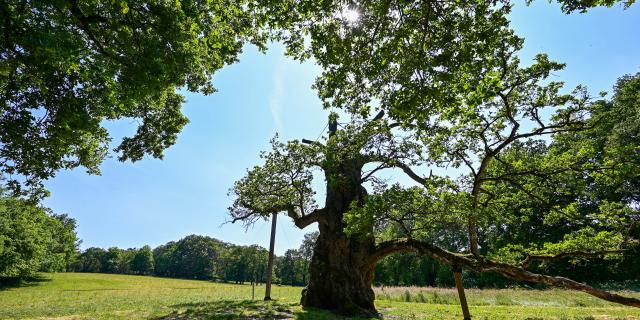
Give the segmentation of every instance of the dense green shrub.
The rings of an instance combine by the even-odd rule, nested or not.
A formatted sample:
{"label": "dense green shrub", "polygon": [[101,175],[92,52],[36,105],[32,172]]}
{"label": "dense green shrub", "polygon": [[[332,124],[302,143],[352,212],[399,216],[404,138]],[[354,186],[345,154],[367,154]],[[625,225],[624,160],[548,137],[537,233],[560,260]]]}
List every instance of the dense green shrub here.
{"label": "dense green shrub", "polygon": [[78,242],[75,230],[75,221],[65,215],[55,215],[49,209],[34,205],[24,200],[0,195],[0,278],[23,278],[32,276],[38,271],[58,272],[65,271],[76,256]]}

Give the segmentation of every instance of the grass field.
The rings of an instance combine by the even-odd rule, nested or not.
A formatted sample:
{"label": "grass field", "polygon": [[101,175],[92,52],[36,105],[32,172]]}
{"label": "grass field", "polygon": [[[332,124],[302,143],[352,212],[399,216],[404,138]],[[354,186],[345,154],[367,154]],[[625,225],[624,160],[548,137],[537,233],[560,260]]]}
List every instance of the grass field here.
{"label": "grass field", "polygon": [[[302,288],[296,287],[274,286],[272,296],[278,300],[267,304],[259,300],[251,301],[251,286],[215,283],[204,281],[183,280],[138,276],[72,273],[44,274],[43,279],[20,287],[0,288],[0,319],[196,319],[340,319],[326,312],[303,310],[297,305]],[[474,319],[583,319],[640,319],[640,309],[614,305],[581,293],[562,290],[538,290],[506,289],[502,290],[468,290],[468,297]],[[376,306],[386,319],[458,319],[462,318],[454,290],[433,288],[376,288]],[[262,297],[264,286],[257,286],[256,297]],[[640,293],[624,293],[640,297]]]}

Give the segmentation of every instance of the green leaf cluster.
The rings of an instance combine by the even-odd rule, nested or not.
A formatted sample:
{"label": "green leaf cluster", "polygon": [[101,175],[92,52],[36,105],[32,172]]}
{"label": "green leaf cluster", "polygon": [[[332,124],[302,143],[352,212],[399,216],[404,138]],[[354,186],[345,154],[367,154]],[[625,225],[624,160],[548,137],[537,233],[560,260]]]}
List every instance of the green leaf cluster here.
{"label": "green leaf cluster", "polygon": [[65,215],[54,215],[46,208],[35,206],[23,200],[3,195],[0,198],[0,278],[24,278],[32,276],[39,270],[53,272],[65,271],[75,258],[77,250],[78,242],[75,230],[75,221]]}
{"label": "green leaf cluster", "polygon": [[115,148],[120,160],[137,161],[148,155],[161,159],[163,150],[175,143],[177,135],[188,121],[180,110],[185,98],[177,91],[184,89],[209,95],[215,91],[210,79],[224,65],[235,63],[244,43],[251,42],[263,47],[266,31],[260,31],[262,24],[256,3],[244,0],[232,1],[207,0],[183,1],[106,1],[84,0],[28,1],[9,1],[0,3],[0,160],[0,168],[9,187],[18,194],[27,194],[37,197],[46,195],[40,181],[54,176],[58,170],[85,167],[89,173],[98,174],[100,162],[109,155],[111,139],[104,125],[106,121],[125,119],[139,122],[136,134],[126,138]]}

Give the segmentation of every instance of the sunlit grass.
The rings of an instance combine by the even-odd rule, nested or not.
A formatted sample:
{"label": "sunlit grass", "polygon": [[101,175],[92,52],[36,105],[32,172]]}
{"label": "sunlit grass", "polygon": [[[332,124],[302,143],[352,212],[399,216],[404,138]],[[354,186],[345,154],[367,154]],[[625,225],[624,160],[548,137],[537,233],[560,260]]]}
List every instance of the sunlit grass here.
{"label": "sunlit grass", "polygon": [[[465,289],[467,299],[470,305],[483,306],[536,306],[559,307],[619,307],[620,305],[602,300],[587,294],[579,292],[559,289],[537,290],[529,290],[519,288],[515,289]],[[376,294],[376,299],[380,300],[453,305],[458,305],[458,298],[457,291],[452,288],[410,287],[379,287],[374,289]],[[622,295],[640,297],[640,293],[629,291],[622,291]]]}
{"label": "sunlit grass", "polygon": [[[52,281],[44,281],[24,287],[12,288],[0,292],[0,318],[52,317],[74,315],[80,315],[89,318],[120,318],[124,319],[135,318],[141,319],[160,316],[172,313],[180,305],[193,305],[222,300],[250,300],[252,296],[252,289],[250,285],[242,285],[215,283],[204,281],[172,279],[142,276],[76,273],[61,273],[57,274],[44,275]],[[281,299],[283,303],[298,302],[301,288],[273,286],[272,295]],[[256,286],[256,298],[261,299],[264,295],[264,286]]]}
{"label": "sunlit grass", "polygon": [[[471,310],[474,319],[573,319],[577,320],[600,319],[640,319],[640,309],[622,306],[599,299],[584,293],[560,289],[538,290],[514,289],[465,289],[466,294]],[[458,319],[462,318],[456,290],[447,288],[397,287],[375,288],[376,296],[376,304],[381,311],[390,316],[396,315],[400,318],[431,319]],[[628,296],[640,297],[640,293],[627,291],[621,293]]]}
{"label": "sunlit grass", "polygon": [[[326,312],[302,310],[298,305],[302,287],[273,286],[272,296],[278,300],[268,303],[262,301],[264,286],[256,286],[256,300],[251,300],[251,286],[199,281],[137,276],[100,274],[67,273],[44,275],[45,280],[19,287],[0,289],[0,319],[47,319],[51,318],[70,319],[291,319],[342,319]],[[640,319],[640,310],[608,303],[585,294],[564,290],[532,290],[516,289],[486,290],[468,289],[467,293],[474,319],[570,319],[574,320],[601,319]],[[460,319],[461,315],[455,290],[438,288],[376,287],[376,306],[386,319]],[[628,292],[624,294],[639,296],[639,294]]]}

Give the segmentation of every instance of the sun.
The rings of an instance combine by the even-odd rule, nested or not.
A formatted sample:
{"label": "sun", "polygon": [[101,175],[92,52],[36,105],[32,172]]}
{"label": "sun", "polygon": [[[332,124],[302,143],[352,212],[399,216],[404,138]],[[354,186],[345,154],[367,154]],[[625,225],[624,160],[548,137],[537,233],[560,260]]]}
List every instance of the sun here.
{"label": "sun", "polygon": [[360,13],[357,9],[347,6],[345,7],[344,7],[341,13],[341,17],[348,23],[352,24],[358,22],[358,21],[360,17]]}

